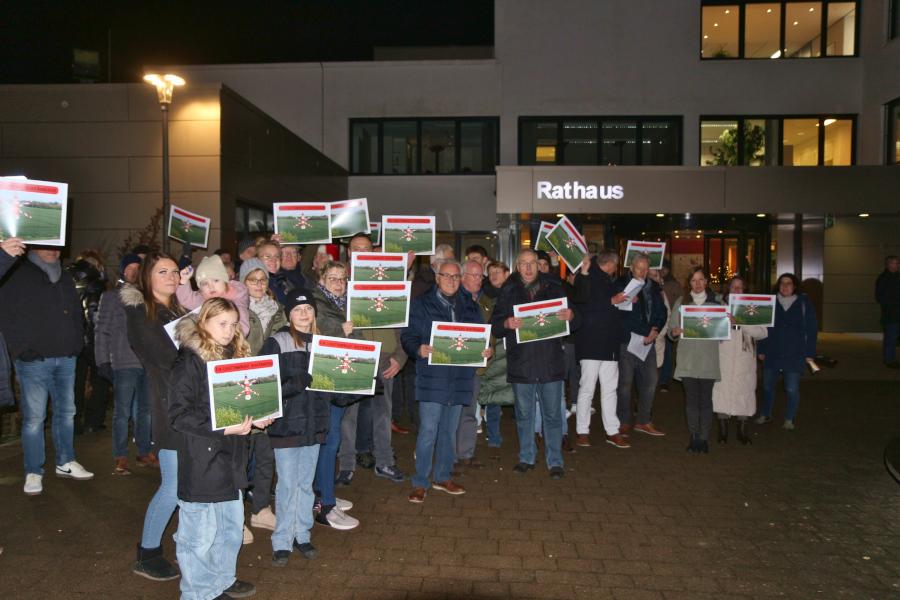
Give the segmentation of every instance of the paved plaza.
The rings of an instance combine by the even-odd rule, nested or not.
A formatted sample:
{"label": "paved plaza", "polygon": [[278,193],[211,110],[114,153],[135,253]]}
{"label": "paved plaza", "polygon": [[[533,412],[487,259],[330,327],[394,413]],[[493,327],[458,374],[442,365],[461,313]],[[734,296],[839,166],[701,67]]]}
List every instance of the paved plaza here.
{"label": "paved plaza", "polygon": [[[309,562],[294,554],[287,568],[272,568],[269,532],[255,529],[256,541],[241,550],[237,575],[258,585],[257,598],[298,599],[433,599],[515,598],[692,600],[730,598],[900,598],[900,486],[888,476],[881,458],[889,439],[900,434],[900,373],[881,368],[875,342],[856,341],[846,336],[824,336],[819,350],[840,360],[837,368],[803,380],[797,431],[783,431],[778,424],[784,401],[780,396],[773,425],[753,427],[753,446],[712,444],[710,455],[687,455],[681,386],[656,396],[654,423],[669,435],[660,439],[633,434],[633,448],[623,451],[601,442],[599,425],[594,428],[594,446],[566,455],[566,478],[551,482],[543,465],[523,476],[511,472],[516,460],[516,435],[510,412],[504,412],[502,451],[491,458],[480,435],[479,456],[488,466],[458,478],[468,492],[457,498],[432,490],[422,506],[406,501],[409,484],[393,484],[362,470],[349,488],[338,488],[338,494],[353,501],[362,526],[347,533],[316,526],[312,535],[320,557]],[[157,472],[136,468],[132,477],[113,476],[109,431],[75,438],[78,459],[97,475],[92,482],[78,482],[45,477],[43,496],[22,495],[21,453],[17,444],[0,448],[0,493],[4,524],[0,532],[0,598],[176,598],[178,582],[154,583],[130,573],[146,504],[158,484]],[[394,436],[400,467],[411,470],[414,436]],[[166,537],[166,554],[173,559],[175,518]]]}

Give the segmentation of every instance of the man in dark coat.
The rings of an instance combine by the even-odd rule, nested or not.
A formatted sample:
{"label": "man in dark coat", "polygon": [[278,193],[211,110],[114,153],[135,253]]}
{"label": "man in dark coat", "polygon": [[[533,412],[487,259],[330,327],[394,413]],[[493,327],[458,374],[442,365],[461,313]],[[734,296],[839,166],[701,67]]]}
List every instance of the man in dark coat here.
{"label": "man in dark coat", "polygon": [[[516,342],[516,329],[522,326],[522,320],[514,316],[514,305],[567,297],[558,280],[539,273],[537,253],[528,249],[520,252],[516,261],[516,273],[508,278],[502,289],[491,318],[492,332],[496,338],[506,338],[508,379],[514,388],[517,432],[519,440],[519,461],[513,470],[521,475],[534,468],[536,449],[534,433],[535,406],[539,401],[543,418],[546,459],[551,478],[558,479],[564,475],[562,452],[563,418],[561,407],[566,365],[562,338],[553,338],[521,344]],[[570,322],[578,316],[570,307],[556,313],[556,318]],[[570,325],[572,329],[577,329],[578,319]]]}
{"label": "man in dark coat", "polygon": [[575,334],[576,357],[581,364],[581,377],[576,412],[576,443],[580,446],[590,446],[589,434],[590,430],[591,406],[598,380],[601,388],[601,414],[607,442],[618,448],[631,447],[619,431],[620,423],[617,413],[618,366],[622,328],[619,312],[615,305],[624,299],[621,285],[614,280],[619,258],[615,251],[605,250],[595,258],[586,256],[575,279],[575,302],[582,319],[582,325]]}
{"label": "man in dark coat", "polygon": [[[617,411],[623,434],[633,429],[652,436],[665,436],[652,424],[652,407],[658,376],[655,351],[652,346],[667,320],[667,314],[660,286],[647,276],[649,269],[649,256],[640,252],[631,260],[630,273],[621,280],[623,290],[632,279],[642,280],[644,284],[632,304],[632,310],[620,311],[623,328],[619,353],[619,367]],[[651,347],[643,359],[627,350],[632,335],[640,336],[642,345]],[[637,422],[632,425],[634,419],[631,404],[632,384],[637,384],[638,404]]]}
{"label": "man in dark coat", "polygon": [[885,365],[891,368],[900,368],[900,364],[896,359],[896,349],[900,332],[900,257],[892,255],[885,258],[885,270],[878,276],[876,282],[875,297],[881,308],[881,321],[883,328],[883,360]]}
{"label": "man in dark coat", "polygon": [[61,267],[59,249],[43,248],[29,251],[24,259],[18,260],[4,250],[0,252],[0,276],[7,272],[0,285],[0,328],[5,338],[21,391],[22,441],[26,479],[24,490],[29,496],[42,493],[43,466],[45,461],[44,426],[47,410],[48,397],[53,402],[52,430],[55,452],[56,476],[82,480],[94,477],[76,461],[73,442],[75,405],[74,398],[75,363],[84,346],[84,328],[82,307],[71,275]]}
{"label": "man in dark coat", "polygon": [[[413,491],[408,495],[409,502],[420,503],[424,501],[434,460],[432,487],[453,495],[465,494],[465,489],[451,480],[450,473],[454,460],[455,438],[462,408],[473,401],[475,367],[428,365],[428,358],[434,349],[430,344],[432,321],[471,323],[483,323],[481,312],[471,295],[460,289],[461,271],[460,264],[451,259],[440,259],[435,265],[436,285],[429,291],[413,300],[410,307],[409,325],[401,334],[402,346],[409,356],[416,357],[416,398],[419,404],[419,428],[416,445],[416,471],[412,479]],[[486,350],[484,355],[488,357],[492,351]]]}

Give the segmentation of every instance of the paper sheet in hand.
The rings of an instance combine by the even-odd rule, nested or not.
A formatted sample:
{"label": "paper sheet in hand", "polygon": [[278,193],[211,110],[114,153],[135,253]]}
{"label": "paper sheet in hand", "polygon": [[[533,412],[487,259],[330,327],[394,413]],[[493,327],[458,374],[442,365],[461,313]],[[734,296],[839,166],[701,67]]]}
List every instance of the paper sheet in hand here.
{"label": "paper sheet in hand", "polygon": [[522,326],[515,330],[516,334],[516,342],[520,344],[570,335],[569,321],[562,320],[556,315],[559,311],[568,308],[567,298],[563,297],[554,299],[514,305],[513,316],[522,320]]}
{"label": "paper sheet in hand", "polygon": [[327,203],[311,203],[299,202],[273,203],[275,233],[282,235],[281,244],[312,244],[331,243],[331,206]]}
{"label": "paper sheet in hand", "polygon": [[240,424],[248,415],[255,421],[270,418],[278,418],[282,416],[282,400],[279,361],[278,355],[264,355],[260,356],[207,362],[207,369],[212,429],[217,430],[230,426]]}
{"label": "paper sheet in hand", "polygon": [[628,351],[643,361],[646,360],[647,355],[654,346],[654,344],[644,344],[644,337],[635,333],[631,333],[631,337],[627,347]]}
{"label": "paper sheet in hand", "polygon": [[198,247],[207,248],[210,228],[211,218],[188,211],[172,204],[170,210],[168,228],[168,237]]}
{"label": "paper sheet in hand", "polygon": [[632,278],[627,285],[624,291],[626,298],[616,306],[619,310],[630,311],[632,310],[632,301],[644,286],[644,281],[640,280],[636,278]]}
{"label": "paper sheet in hand", "polygon": [[369,342],[333,337],[314,335],[309,366],[312,382],[307,389],[327,392],[369,395],[374,393],[376,376],[381,348],[381,342]]}
{"label": "paper sheet in hand", "polygon": [[490,325],[467,323],[443,322],[433,321],[429,345],[435,349],[428,357],[428,365],[449,365],[473,367],[485,367],[488,359],[482,355],[488,349],[490,338]]}

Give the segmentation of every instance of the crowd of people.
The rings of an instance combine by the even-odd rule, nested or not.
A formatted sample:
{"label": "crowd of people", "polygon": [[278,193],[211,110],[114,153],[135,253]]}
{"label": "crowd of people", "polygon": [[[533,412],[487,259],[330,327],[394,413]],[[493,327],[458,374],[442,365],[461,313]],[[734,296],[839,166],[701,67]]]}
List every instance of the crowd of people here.
{"label": "crowd of people", "polygon": [[[817,313],[790,272],[777,278],[774,327],[733,325],[729,341],[681,339],[679,306],[728,304],[728,295],[748,292],[746,280],[734,276],[718,294],[702,266],[693,268],[683,286],[674,280],[667,265],[652,270],[647,256],[638,253],[622,276],[617,252],[606,250],[586,257],[577,272],[559,277],[554,256],[525,248],[510,266],[491,259],[483,247],[471,246],[459,262],[452,247],[441,244],[422,266],[410,252],[407,265],[412,292],[407,328],[359,329],[347,317],[348,262],[354,253],[375,251],[368,234],[348,238],[342,263],[323,246],[283,245],[278,236],[240,243],[236,257],[220,249],[191,266],[190,249],[179,258],[142,246],[123,256],[113,279],[97,253],[85,253],[63,268],[58,249],[28,248],[16,238],[0,241],[0,340],[8,350],[0,352],[0,381],[7,382],[13,370],[19,388],[26,495],[42,493],[45,458],[44,425],[49,401],[56,476],[85,481],[94,476],[75,459],[74,433],[104,429],[107,391],[112,389],[112,455],[115,474],[130,475],[129,440],[134,440],[137,467],[159,469],[160,485],[148,504],[133,571],[152,580],[180,578],[183,598],[236,598],[253,594],[253,585],[234,578],[240,544],[253,541],[252,529],[245,525],[244,500],[250,505],[249,527],[272,530],[273,565],[286,566],[294,553],[309,560],[317,555],[310,536],[315,522],[341,531],[358,527],[351,502],[336,496],[339,487],[352,485],[358,467],[396,484],[410,479],[409,502],[422,503],[432,489],[457,496],[467,492],[455,479],[462,470],[485,467],[476,454],[477,435],[486,429],[488,453],[504,444],[499,427],[505,405],[515,420],[519,457],[512,470],[523,477],[536,468],[541,450],[550,479],[564,478],[564,454],[590,445],[594,398],[599,384],[598,439],[627,450],[638,433],[654,439],[666,435],[653,422],[653,398],[668,391],[671,377],[683,383],[689,453],[707,453],[714,421],[718,424],[718,443],[727,443],[732,420],[740,444],[751,444],[749,425],[772,422],[776,385],[781,378],[787,398],[783,428],[795,429],[799,405],[799,378],[816,349]],[[216,431],[212,430],[205,362],[256,355],[278,355],[284,411],[280,419],[244,422]],[[315,334],[381,342],[375,395],[362,396],[310,391],[309,357]],[[429,364],[431,323],[435,321],[490,324],[491,338],[483,368]],[[569,336],[517,344],[515,305],[563,298],[568,303],[553,316],[569,324]],[[885,323],[885,362],[893,365],[900,310],[897,257],[891,257],[877,287]],[[414,433],[417,439],[409,477],[396,462],[391,436]],[[176,562],[163,550],[163,534],[177,507]],[[641,356],[628,348],[635,335],[648,350]],[[757,366],[762,369],[762,402],[756,402]],[[624,293],[632,278],[643,284],[636,296]],[[163,327],[178,319],[174,342]],[[568,419],[574,416],[575,433],[569,436]]]}

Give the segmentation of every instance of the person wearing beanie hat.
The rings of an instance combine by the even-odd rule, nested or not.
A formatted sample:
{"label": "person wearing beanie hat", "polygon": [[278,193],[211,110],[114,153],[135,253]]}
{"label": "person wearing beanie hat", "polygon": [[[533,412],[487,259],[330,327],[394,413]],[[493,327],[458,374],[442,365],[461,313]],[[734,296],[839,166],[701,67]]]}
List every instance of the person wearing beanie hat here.
{"label": "person wearing beanie hat", "polygon": [[238,280],[244,284],[248,275],[255,270],[261,270],[268,281],[269,274],[263,262],[259,259],[254,257],[247,260],[242,263],[239,272]]}
{"label": "person wearing beanie hat", "polygon": [[294,308],[301,305],[308,305],[312,306],[313,310],[317,312],[317,306],[315,298],[310,290],[302,289],[293,290],[284,305],[284,311],[286,316],[289,317]]}
{"label": "person wearing beanie hat", "polygon": [[128,253],[121,259],[119,266],[119,276],[122,281],[132,284],[136,284],[139,274],[140,265],[142,260],[141,257],[134,253]]}
{"label": "person wearing beanie hat", "polygon": [[[176,290],[176,296],[181,306],[189,310],[195,309],[202,305],[205,300],[215,297],[223,297],[233,302],[238,308],[240,325],[245,336],[249,335],[249,302],[248,291],[244,284],[236,281],[229,281],[228,273],[220,257],[216,255],[212,255],[203,258],[195,271],[190,265],[182,269],[180,283]],[[199,291],[193,291],[189,282],[193,274]]]}

